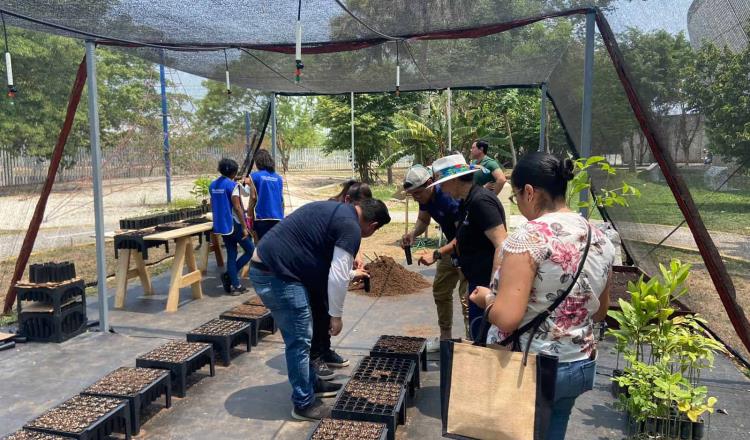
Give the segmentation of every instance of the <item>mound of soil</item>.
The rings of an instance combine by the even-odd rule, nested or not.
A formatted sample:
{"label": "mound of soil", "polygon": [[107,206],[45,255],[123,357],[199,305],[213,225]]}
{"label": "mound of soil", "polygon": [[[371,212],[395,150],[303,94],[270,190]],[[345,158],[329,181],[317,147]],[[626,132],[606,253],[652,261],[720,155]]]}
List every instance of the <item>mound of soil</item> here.
{"label": "mound of soil", "polygon": [[371,288],[369,293],[365,293],[363,289],[359,290],[359,293],[376,296],[391,296],[412,294],[432,285],[422,275],[408,270],[392,258],[387,256],[380,256],[378,259],[366,265],[365,268],[370,274],[371,282]]}

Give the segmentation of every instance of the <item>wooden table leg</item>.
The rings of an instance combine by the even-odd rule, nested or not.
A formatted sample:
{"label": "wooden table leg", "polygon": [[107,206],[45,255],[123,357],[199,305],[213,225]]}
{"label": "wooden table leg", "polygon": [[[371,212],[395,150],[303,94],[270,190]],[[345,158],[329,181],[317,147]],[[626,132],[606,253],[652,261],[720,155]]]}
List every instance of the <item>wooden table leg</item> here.
{"label": "wooden table leg", "polygon": [[217,266],[222,267],[224,266],[224,261],[220,243],[219,242],[219,235],[212,233],[211,236],[211,243],[217,264]]}
{"label": "wooden table leg", "polygon": [[210,252],[213,246],[209,239],[206,239],[201,245],[198,257],[198,266],[202,273],[206,273],[207,271]]}
{"label": "wooden table leg", "polygon": [[183,267],[185,260],[186,248],[189,240],[185,238],[180,238],[176,240],[175,251],[170,277],[170,283],[166,308],[166,312],[173,312],[177,311],[179,300],[179,293],[182,276]]}
{"label": "wooden table leg", "polygon": [[135,261],[136,269],[142,285],[145,295],[153,295],[154,291],[151,282],[150,276],[146,268],[143,256],[140,252],[135,252],[133,256]]}
{"label": "wooden table leg", "polygon": [[121,249],[119,252],[119,257],[117,260],[115,278],[116,289],[115,302],[115,308],[124,308],[126,296],[128,279],[129,277],[128,270],[129,272],[130,256],[132,251],[129,249]]}
{"label": "wooden table leg", "polygon": [[[194,299],[199,299],[203,298],[201,280],[202,280],[201,271],[197,269],[192,237],[187,237],[186,256],[186,263],[189,272],[183,277],[186,281],[191,283],[192,294]],[[195,276],[195,275],[197,275],[197,280]]]}

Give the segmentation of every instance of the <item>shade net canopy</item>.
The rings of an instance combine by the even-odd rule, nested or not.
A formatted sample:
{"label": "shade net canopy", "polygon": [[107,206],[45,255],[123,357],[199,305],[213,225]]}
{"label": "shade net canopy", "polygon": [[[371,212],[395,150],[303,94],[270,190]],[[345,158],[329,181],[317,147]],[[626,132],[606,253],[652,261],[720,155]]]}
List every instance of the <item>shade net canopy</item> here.
{"label": "shade net canopy", "polygon": [[[535,87],[546,82],[553,113],[567,133],[567,150],[581,155],[581,115],[583,87],[585,8],[597,7],[602,20],[596,34],[591,155],[603,155],[618,171],[617,176],[592,172],[596,188],[620,188],[624,182],[639,189],[642,196],[630,199],[630,207],[611,207],[607,211],[634,262],[650,274],[658,274],[658,265],[674,257],[693,263],[689,293],[682,301],[709,320],[710,327],[730,345],[748,356],[717,294],[716,285],[668,182],[669,178],[658,164],[638,116],[647,121],[650,133],[674,163],[722,260],[742,316],[750,312],[750,179],[747,169],[750,133],[739,124],[731,131],[733,117],[750,119],[750,104],[744,99],[723,98],[732,105],[729,114],[720,112],[722,105],[697,105],[699,91],[690,88],[689,73],[737,56],[737,67],[728,68],[736,77],[735,96],[750,95],[746,74],[741,69],[750,39],[750,0],[532,0],[520,1],[442,0],[302,0],[301,14],[304,69],[299,83],[294,80],[297,1],[134,1],[0,1],[8,25],[98,42],[149,61],[222,82],[228,69],[232,85],[282,94],[335,94],[353,92],[393,92],[396,87],[396,67],[400,65],[400,90],[406,91],[472,88]],[[601,23],[610,27],[621,54],[621,64],[615,65],[602,37]],[[625,72],[646,114],[636,115],[623,86],[621,72]],[[719,55],[702,52],[713,44],[726,51]],[[515,146],[522,152],[537,149],[531,144]],[[680,57],[668,56],[664,49],[679,50]]]}

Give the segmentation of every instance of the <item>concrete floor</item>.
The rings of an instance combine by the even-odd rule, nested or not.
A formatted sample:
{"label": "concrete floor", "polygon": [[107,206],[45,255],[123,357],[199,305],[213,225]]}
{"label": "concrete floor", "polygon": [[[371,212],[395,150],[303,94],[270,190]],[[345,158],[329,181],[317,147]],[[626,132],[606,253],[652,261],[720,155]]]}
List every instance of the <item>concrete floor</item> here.
{"label": "concrete floor", "polygon": [[[111,310],[111,324],[115,332],[106,334],[90,332],[61,344],[26,344],[0,354],[0,436],[12,432],[40,413],[73,395],[117,367],[134,365],[136,356],[164,343],[166,339],[184,339],[184,333],[246,299],[248,295],[233,298],[222,294],[216,268],[211,268],[203,283],[205,298],[198,301],[190,300],[190,289],[183,289],[178,313],[164,313],[169,274],[156,276],[153,281],[157,296],[144,297],[137,282],[130,286],[126,310]],[[287,382],[281,337],[277,334],[265,336],[250,354],[237,351],[230,367],[217,367],[216,377],[208,377],[207,368],[194,375],[186,399],[173,398],[173,407],[167,410],[152,404],[153,414],[143,426],[139,439],[304,439],[312,427],[311,423],[290,421],[289,386]],[[354,367],[381,334],[423,335],[437,332],[435,312],[430,290],[407,296],[374,298],[351,294],[347,297],[343,333],[332,341],[338,352],[350,358]],[[616,360],[607,343],[600,347],[600,359],[595,389],[579,398],[572,415],[567,439],[622,439],[623,416],[613,406],[613,399],[609,393],[609,377]],[[713,414],[708,438],[735,440],[750,438],[750,425],[745,418],[750,400],[750,382],[726,359],[718,357],[716,369],[703,380],[719,399],[718,408],[724,408],[728,414]],[[407,424],[397,430],[397,439],[437,439],[441,437],[438,354],[430,354],[429,371],[422,375],[422,386],[407,413]],[[455,302],[454,329],[462,328],[459,305]],[[90,319],[96,318],[97,302],[92,300],[89,309]],[[341,370],[337,380],[344,381],[352,366]],[[428,268],[423,274],[430,276],[435,272]]]}

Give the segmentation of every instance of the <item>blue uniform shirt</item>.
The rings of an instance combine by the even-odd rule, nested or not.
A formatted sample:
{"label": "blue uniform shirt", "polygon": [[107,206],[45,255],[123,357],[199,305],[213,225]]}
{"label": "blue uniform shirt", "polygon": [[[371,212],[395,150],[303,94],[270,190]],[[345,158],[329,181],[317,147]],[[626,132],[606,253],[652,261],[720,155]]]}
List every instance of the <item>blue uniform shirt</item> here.
{"label": "blue uniform shirt", "polygon": [[213,229],[215,233],[223,235],[228,235],[233,232],[234,222],[232,214],[232,200],[231,202],[232,193],[237,183],[225,176],[221,176],[210,183],[209,189],[213,218]]}
{"label": "blue uniform shirt", "polygon": [[283,205],[283,178],[276,173],[270,173],[264,169],[250,174],[257,191],[257,203],[255,207],[255,220],[281,220],[284,218]]}

